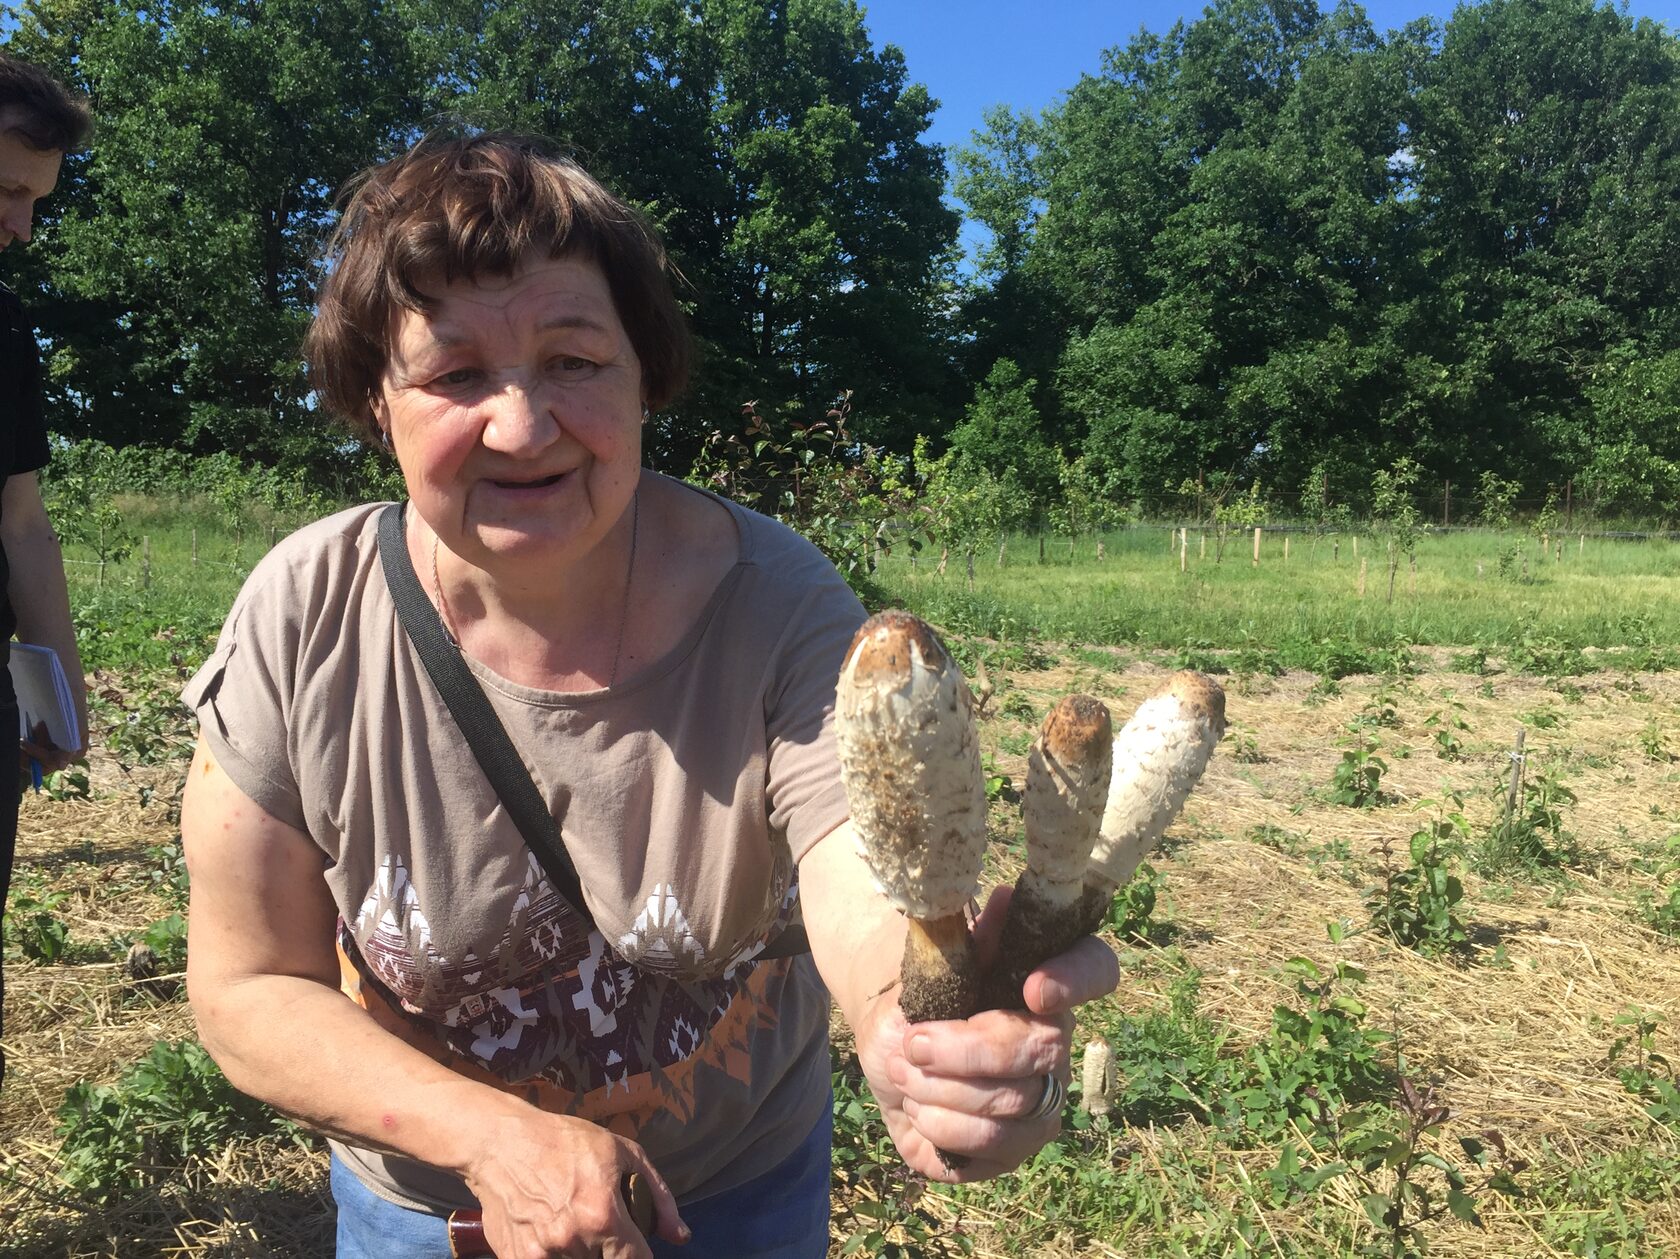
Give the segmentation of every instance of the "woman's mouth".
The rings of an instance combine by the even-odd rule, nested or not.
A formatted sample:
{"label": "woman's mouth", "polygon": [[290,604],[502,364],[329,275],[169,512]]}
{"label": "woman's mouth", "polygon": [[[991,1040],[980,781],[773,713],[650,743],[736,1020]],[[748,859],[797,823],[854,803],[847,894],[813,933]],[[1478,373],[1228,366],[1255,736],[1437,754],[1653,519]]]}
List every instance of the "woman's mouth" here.
{"label": "woman's mouth", "polygon": [[492,480],[492,484],[500,489],[511,490],[535,490],[547,488],[558,483],[565,474],[560,472],[547,477],[527,479],[500,479]]}

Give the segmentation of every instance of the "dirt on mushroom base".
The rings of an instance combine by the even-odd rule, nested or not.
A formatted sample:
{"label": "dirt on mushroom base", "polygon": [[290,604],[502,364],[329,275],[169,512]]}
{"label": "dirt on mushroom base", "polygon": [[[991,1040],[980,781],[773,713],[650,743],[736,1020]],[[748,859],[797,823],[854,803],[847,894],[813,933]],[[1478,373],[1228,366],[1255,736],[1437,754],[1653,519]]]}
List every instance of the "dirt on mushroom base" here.
{"label": "dirt on mushroom base", "polygon": [[[1376,1024],[1399,1032],[1414,1074],[1439,1081],[1455,1116],[1449,1132],[1494,1127],[1531,1162],[1585,1167],[1598,1157],[1674,1150],[1675,1137],[1652,1124],[1606,1060],[1617,1015],[1629,1006],[1656,1012],[1668,1037],[1680,1012],[1680,949],[1633,918],[1630,906],[1663,886],[1646,859],[1680,828],[1675,766],[1660,742],[1680,727],[1680,675],[1603,672],[1556,683],[1523,675],[1453,673],[1451,652],[1421,652],[1423,672],[1403,683],[1376,677],[1344,678],[1333,695],[1310,674],[1226,680],[1232,729],[1156,864],[1172,947],[1116,942],[1126,964],[1114,1007],[1137,1015],[1162,1008],[1174,968],[1187,963],[1200,972],[1199,1010],[1241,1039],[1261,1036],[1286,989],[1277,970],[1290,957],[1352,961],[1370,975],[1360,995]],[[180,1040],[193,1030],[184,1002],[134,995],[120,976],[121,953],[89,947],[144,927],[175,909],[153,852],[174,840],[166,782],[153,782],[155,804],[141,807],[135,781],[101,760],[89,801],[25,800],[18,876],[64,892],[71,952],[55,966],[8,962],[7,1085],[0,1093],[0,1217],[12,1222],[0,1254],[88,1256],[328,1254],[332,1227],[323,1155],[278,1138],[230,1143],[169,1189],[87,1214],[55,1180],[55,1112],[69,1083],[114,1081],[158,1039]],[[1411,806],[1440,795],[1443,780],[1464,790],[1466,814],[1479,835],[1495,820],[1497,788],[1518,722],[1527,724],[1530,766],[1557,763],[1580,801],[1567,814],[1586,862],[1563,882],[1465,877],[1471,951],[1463,961],[1430,961],[1371,932],[1331,945],[1326,921],[1366,922],[1361,896],[1382,839],[1404,840],[1427,819]],[[957,1254],[959,1230],[976,1256],[1156,1254],[1135,1233],[1065,1218],[1077,1188],[1070,1174],[1044,1188],[1054,1169],[991,1188],[925,1192],[915,1204],[936,1224],[914,1254]],[[1122,1129],[1067,1145],[1080,1155],[1160,1181],[1165,1209],[1192,1225],[1204,1209],[1212,1254],[1221,1213],[1254,1208],[1242,1185],[1277,1163],[1277,1149],[1231,1149],[1192,1124]],[[1015,672],[991,666],[996,692],[980,735],[994,766],[1019,785],[1032,732],[1050,703],[1076,689],[1104,698],[1120,722],[1169,670],[1081,648],[1049,671]],[[1544,1242],[1546,1206],[1486,1200],[1484,1232],[1450,1220],[1428,1230],[1435,1253],[1477,1257],[1570,1253],[1561,1242]],[[1355,810],[1321,798],[1346,747],[1348,722],[1391,706],[1399,725],[1376,725],[1391,804]],[[1343,1254],[1322,1217],[1298,1206],[1262,1213],[1261,1247],[1291,1254]],[[1680,1253],[1680,1196],[1632,1204],[1645,1230],[1631,1254]],[[1003,799],[993,805],[990,883],[1010,881],[1019,870],[1020,807]],[[837,1178],[833,1255],[857,1232],[876,1190],[866,1177]],[[1440,759],[1427,717],[1443,709],[1463,717],[1461,760]],[[1330,1196],[1325,1210],[1360,1217],[1359,1202]],[[1199,1205],[1183,1184],[1199,1176]]]}

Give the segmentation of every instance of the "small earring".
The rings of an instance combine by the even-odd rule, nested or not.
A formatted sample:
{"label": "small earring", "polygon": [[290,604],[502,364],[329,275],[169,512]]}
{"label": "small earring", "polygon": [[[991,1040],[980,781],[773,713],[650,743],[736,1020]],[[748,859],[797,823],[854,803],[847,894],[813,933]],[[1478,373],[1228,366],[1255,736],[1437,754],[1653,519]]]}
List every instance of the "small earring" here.
{"label": "small earring", "polygon": [[650,419],[650,411],[647,405],[643,404],[641,411],[641,417],[644,424]]}
{"label": "small earring", "polygon": [[387,453],[393,453],[393,448],[391,436],[389,429],[380,428],[380,443]]}

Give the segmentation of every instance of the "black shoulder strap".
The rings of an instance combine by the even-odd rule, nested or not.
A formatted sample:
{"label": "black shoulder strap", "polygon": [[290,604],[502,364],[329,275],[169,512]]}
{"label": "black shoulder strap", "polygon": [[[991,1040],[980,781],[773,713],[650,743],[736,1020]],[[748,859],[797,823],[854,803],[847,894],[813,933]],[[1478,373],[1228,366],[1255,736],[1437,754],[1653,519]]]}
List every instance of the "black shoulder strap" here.
{"label": "black shoulder strap", "polygon": [[562,843],[560,829],[495,712],[448,635],[432,603],[423,590],[409,558],[403,528],[403,505],[393,504],[383,510],[378,528],[378,543],[385,576],[400,620],[430,677],[482,769],[557,893],[592,928],[595,923],[585,903],[578,875]]}
{"label": "black shoulder strap", "polygon": [[[378,543],[385,576],[400,620],[430,677],[491,784],[554,887],[572,909],[592,928],[596,925],[585,904],[575,867],[566,853],[559,828],[496,714],[449,636],[434,606],[423,590],[409,558],[403,528],[403,505],[393,503],[382,512],[378,527]],[[791,924],[770,941],[754,960],[772,960],[809,952],[809,942],[803,925]]]}

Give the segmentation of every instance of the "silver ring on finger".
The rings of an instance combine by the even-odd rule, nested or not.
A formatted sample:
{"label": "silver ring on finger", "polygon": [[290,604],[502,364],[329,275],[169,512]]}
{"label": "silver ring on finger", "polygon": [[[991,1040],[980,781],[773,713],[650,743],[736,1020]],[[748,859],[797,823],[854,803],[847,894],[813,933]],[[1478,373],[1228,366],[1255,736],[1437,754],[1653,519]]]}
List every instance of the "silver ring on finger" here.
{"label": "silver ring on finger", "polygon": [[1059,1116],[1065,1104],[1067,1095],[1065,1087],[1053,1071],[1045,1074],[1043,1092],[1035,1107],[1024,1118],[1029,1121],[1037,1121],[1053,1116]]}

